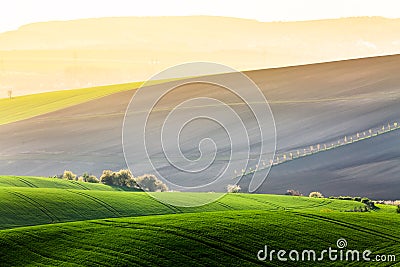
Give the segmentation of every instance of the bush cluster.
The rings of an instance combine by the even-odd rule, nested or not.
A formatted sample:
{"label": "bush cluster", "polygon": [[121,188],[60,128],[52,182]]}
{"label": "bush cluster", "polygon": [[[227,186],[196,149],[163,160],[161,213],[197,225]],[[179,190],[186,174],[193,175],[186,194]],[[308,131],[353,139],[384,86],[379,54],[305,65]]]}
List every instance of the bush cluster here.
{"label": "bush cluster", "polygon": [[85,182],[94,183],[99,183],[99,181],[96,176],[85,173],[81,176],[79,177],[71,171],[67,170],[65,170],[63,174],[54,176],[51,178],[55,178],[68,180]]}
{"label": "bush cluster", "polygon": [[110,170],[104,170],[101,176],[100,177],[100,182],[107,185],[113,186],[117,186],[134,188],[138,188],[138,186],[133,176],[129,170],[121,170],[117,172],[114,172]]}
{"label": "bush cluster", "polygon": [[227,192],[230,193],[239,193],[239,192],[241,189],[242,188],[238,185],[233,185],[229,184],[227,187]]}
{"label": "bush cluster", "polygon": [[339,197],[332,196],[328,197],[331,199],[347,200],[359,202],[360,202],[366,205],[365,206],[363,209],[362,207],[360,208],[355,207],[352,211],[351,209],[352,212],[356,211],[360,212],[360,209],[362,209],[362,211],[367,211],[377,209],[376,205],[375,207],[375,202],[366,197],[362,197],[356,196],[358,197],[344,196],[337,196]]}
{"label": "bush cluster", "polygon": [[135,178],[135,180],[140,187],[145,191],[154,192],[163,192],[168,191],[168,189],[167,185],[166,185],[154,175],[148,174],[146,174]]}
{"label": "bush cluster", "polygon": [[325,197],[321,194],[323,193],[317,192],[311,192],[309,195],[309,197],[314,198],[323,198]]}
{"label": "bush cluster", "polygon": [[154,175],[148,174],[136,177],[133,177],[132,173],[129,170],[123,169],[117,172],[114,172],[110,170],[104,170],[102,174],[99,179],[96,176],[85,173],[79,177],[71,171],[67,170],[62,174],[52,177],[55,178],[77,181],[93,183],[100,183],[111,186],[115,186],[131,188],[140,189],[151,192],[164,192],[169,190],[166,184],[165,184]]}
{"label": "bush cluster", "polygon": [[369,206],[365,205],[366,206],[361,207],[363,206],[358,207],[354,207],[354,209],[348,210],[345,211],[348,212],[369,212],[370,209]]}
{"label": "bush cluster", "polygon": [[300,191],[291,189],[289,189],[285,194],[285,195],[298,196],[303,196],[303,195]]}

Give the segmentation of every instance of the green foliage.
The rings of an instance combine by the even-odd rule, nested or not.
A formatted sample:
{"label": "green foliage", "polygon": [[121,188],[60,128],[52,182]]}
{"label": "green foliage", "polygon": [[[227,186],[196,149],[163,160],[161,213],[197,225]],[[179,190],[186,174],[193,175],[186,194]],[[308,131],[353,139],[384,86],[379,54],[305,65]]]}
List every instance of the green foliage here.
{"label": "green foliage", "polygon": [[303,195],[300,191],[291,189],[289,189],[288,191],[287,189],[286,195],[295,196],[303,196]]}
{"label": "green foliage", "polygon": [[238,193],[241,189],[239,185],[228,185],[227,188],[227,192],[230,193]]}
{"label": "green foliage", "polygon": [[400,205],[398,205],[396,211],[398,213],[400,213]]}
{"label": "green foliage", "polygon": [[370,199],[365,197],[361,199],[361,202],[365,204],[369,203],[370,201]]}
{"label": "green foliage", "polygon": [[323,198],[325,197],[321,194],[323,193],[317,192],[311,192],[309,195],[309,197],[314,198]]}
{"label": "green foliage", "polygon": [[153,192],[163,192],[168,191],[168,187],[160,180],[155,176],[154,175],[146,174],[142,176],[140,176],[135,178],[136,183],[140,186],[140,188],[144,190],[144,191]]}
{"label": "green foliage", "polygon": [[113,171],[109,170],[104,170],[101,176],[100,177],[100,182],[106,185],[112,185],[114,184],[115,176],[114,178],[115,174]]}
{"label": "green foliage", "polygon": [[338,199],[341,200],[352,200],[354,199],[350,196],[339,196]]}
{"label": "green foliage", "polygon": [[115,185],[129,187],[134,188],[138,188],[138,186],[132,174],[129,170],[125,169],[115,173]]}
{"label": "green foliage", "polygon": [[81,177],[79,177],[78,181],[92,183],[97,183],[101,182],[97,179],[97,177],[93,175],[89,175],[88,173],[84,173]]}
{"label": "green foliage", "polygon": [[75,180],[77,176],[77,175],[70,171],[65,170],[62,176],[62,179],[69,180]]}
{"label": "green foliage", "polygon": [[126,187],[130,188],[134,188],[138,189],[138,187],[137,183],[135,179],[129,170],[127,170],[123,169],[118,172],[114,172],[110,170],[104,170],[100,178],[100,182],[107,185],[114,186]]}
{"label": "green foliage", "polygon": [[99,183],[99,181],[96,176],[92,175],[90,175],[86,180],[86,182],[91,183]]}

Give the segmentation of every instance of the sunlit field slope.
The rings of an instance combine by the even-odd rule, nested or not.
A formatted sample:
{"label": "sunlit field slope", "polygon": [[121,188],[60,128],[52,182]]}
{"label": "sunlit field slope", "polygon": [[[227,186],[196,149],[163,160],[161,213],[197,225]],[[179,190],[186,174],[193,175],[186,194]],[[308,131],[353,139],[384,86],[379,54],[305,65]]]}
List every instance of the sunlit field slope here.
{"label": "sunlit field slope", "polygon": [[[140,192],[124,192],[119,188],[103,185],[61,180],[50,178],[16,177],[0,177],[0,215],[2,219],[0,223],[0,229],[10,228],[20,226],[34,225],[82,220],[105,218],[178,213],[213,211],[246,210],[310,210],[331,212],[336,211],[343,211],[352,209],[356,206],[363,206],[363,204],[351,201],[344,201],[328,199],[303,198],[286,196],[268,195],[229,194],[224,196],[217,201],[204,206],[194,207],[176,207],[161,203],[146,193]],[[159,193],[166,194],[176,202],[186,203],[190,200],[202,202],[207,199],[214,198],[213,193],[176,193]]]}
{"label": "sunlit field slope", "polygon": [[[244,266],[266,265],[257,259],[257,253],[267,245],[269,250],[303,250],[316,250],[318,258],[321,251],[330,248],[337,249],[336,241],[341,238],[347,239],[347,249],[368,250],[372,251],[371,259],[378,254],[399,256],[400,231],[397,226],[398,218],[395,214],[382,216],[382,215],[358,213],[326,213],[283,211],[234,211],[165,215],[77,222],[54,225],[27,227],[0,231],[0,256],[3,266],[24,265],[44,265],[127,266]],[[317,263],[323,266],[365,266],[366,262],[348,261],[330,261],[325,253],[324,260]],[[316,262],[306,260],[301,262],[287,261],[284,265],[295,266],[315,266]],[[393,262],[373,262],[368,262],[368,266],[393,266]],[[282,266],[282,262],[278,261],[275,253],[273,261],[267,261],[267,266]]]}
{"label": "sunlit field slope", "polygon": [[0,99],[0,125],[29,118],[36,116],[82,103],[102,97],[118,92],[137,88],[142,85],[141,81],[136,83],[132,83],[126,84],[105,86],[82,89],[69,90],[52,92],[30,95],[14,97],[11,99],[6,98]]}
{"label": "sunlit field slope", "polygon": [[89,183],[77,181],[71,181],[60,179],[53,178],[35,177],[31,177],[23,176],[25,177],[17,176],[0,176],[0,189],[6,187],[11,187],[43,188],[49,188],[66,189],[87,190],[110,191],[114,191],[123,190],[123,188],[107,186],[108,185],[93,183]]}
{"label": "sunlit field slope", "polygon": [[[318,252],[331,247],[336,249],[336,241],[341,238],[347,239],[349,249],[373,251],[371,258],[378,254],[400,257],[400,231],[397,226],[399,218],[394,206],[379,205],[378,209],[367,212],[347,212],[355,207],[364,207],[361,202],[332,199],[253,194],[226,194],[216,201],[204,206],[183,208],[161,203],[146,193],[121,191],[121,189],[99,184],[82,183],[51,178],[7,176],[0,178],[0,252],[1,266],[34,266],[43,265],[56,266],[60,265],[75,266],[145,266],[150,265],[167,266],[252,266],[266,264],[257,259],[257,253],[267,245],[269,249],[301,250],[312,249]],[[167,196],[177,202],[187,203],[189,199],[202,201],[217,193],[199,193],[165,192]],[[298,266],[312,266],[316,263],[311,261],[298,262],[288,261],[285,265]],[[332,262],[325,258],[321,265],[343,266],[343,262]],[[370,262],[371,265],[388,266],[398,262],[389,261],[384,263]],[[268,261],[267,266],[282,266],[276,257],[272,262]],[[350,262],[350,265],[359,266],[360,262]]]}
{"label": "sunlit field slope", "polygon": [[[51,112],[83,103],[103,97],[119,92],[130,90],[138,88],[144,84],[144,82],[135,82],[123,84],[111,85],[69,90],[58,91],[29,95],[13,97],[11,99],[7,98],[0,98],[0,125],[34,117],[43,114]],[[147,85],[166,82],[171,80],[164,80],[160,81],[156,81],[148,82]]]}

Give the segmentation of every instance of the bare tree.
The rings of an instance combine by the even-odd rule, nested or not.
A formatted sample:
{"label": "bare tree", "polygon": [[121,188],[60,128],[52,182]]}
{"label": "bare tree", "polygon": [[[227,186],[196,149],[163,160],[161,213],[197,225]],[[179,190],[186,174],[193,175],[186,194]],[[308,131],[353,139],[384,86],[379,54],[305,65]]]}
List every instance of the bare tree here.
{"label": "bare tree", "polygon": [[8,96],[11,100],[12,96],[12,90],[8,90],[7,93]]}

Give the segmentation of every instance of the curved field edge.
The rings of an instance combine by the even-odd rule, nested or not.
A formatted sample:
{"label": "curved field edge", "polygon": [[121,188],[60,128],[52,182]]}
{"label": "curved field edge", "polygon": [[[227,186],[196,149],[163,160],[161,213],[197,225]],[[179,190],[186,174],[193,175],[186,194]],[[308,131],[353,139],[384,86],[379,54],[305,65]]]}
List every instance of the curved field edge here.
{"label": "curved field edge", "polygon": [[101,86],[79,89],[66,90],[42,93],[30,95],[18,96],[11,99],[5,98],[0,99],[0,125],[6,124],[30,118],[52,112],[83,103],[110,95],[116,93],[136,89],[140,87],[144,84],[147,86],[171,81],[177,79],[171,79],[169,80],[165,80],[146,82],[137,82],[121,84]]}
{"label": "curved field edge", "polygon": [[[359,213],[328,213],[321,215],[313,212],[269,211],[226,211],[216,212],[166,215],[98,220],[29,227],[0,231],[0,256],[3,266],[28,265],[70,265],[93,266],[97,265],[110,266],[143,266],[147,265],[168,266],[249,266],[260,265],[279,266],[283,263],[276,258],[272,261],[259,262],[256,254],[266,245],[271,249],[283,249],[289,251],[294,249],[299,251],[312,249],[318,252],[331,247],[336,249],[336,241],[340,238],[345,238],[348,243],[347,249],[370,250],[375,254],[396,255],[399,259],[400,249],[397,244],[400,240],[400,231],[397,226],[398,218],[394,215],[375,215]],[[284,265],[299,266],[314,266],[315,262],[288,262]],[[321,265],[343,266],[344,262],[324,260]],[[379,266],[393,266],[393,262],[379,263]],[[360,262],[348,262],[350,266],[360,266]],[[378,265],[375,261],[368,265]]]}

